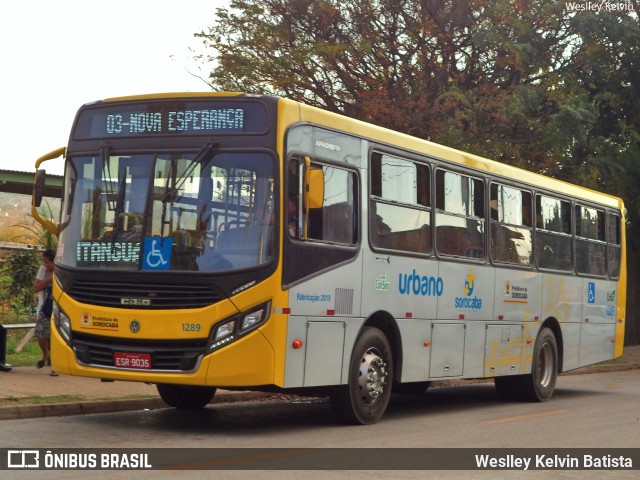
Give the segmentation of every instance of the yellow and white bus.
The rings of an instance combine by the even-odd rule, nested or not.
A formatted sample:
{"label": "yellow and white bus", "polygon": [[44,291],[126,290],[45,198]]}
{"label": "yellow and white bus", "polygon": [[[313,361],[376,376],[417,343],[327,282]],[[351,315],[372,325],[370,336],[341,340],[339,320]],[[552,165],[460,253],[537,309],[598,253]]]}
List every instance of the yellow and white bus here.
{"label": "yellow and white bus", "polygon": [[[346,422],[368,425],[381,419],[393,391],[424,391],[432,380],[494,378],[499,395],[512,400],[545,401],[552,397],[558,373],[622,355],[626,303],[625,210],[620,199],[285,99],[238,93],[180,93],[111,98],[80,107],[67,146],[37,159],[33,215],[59,237],[55,275],[52,339],[52,367],[60,373],[106,379],[154,383],[167,404],[183,409],[204,408],[218,388],[306,392],[329,396],[337,415]],[[63,156],[66,166],[60,222],[40,217],[37,211],[45,178],[42,162]]]}

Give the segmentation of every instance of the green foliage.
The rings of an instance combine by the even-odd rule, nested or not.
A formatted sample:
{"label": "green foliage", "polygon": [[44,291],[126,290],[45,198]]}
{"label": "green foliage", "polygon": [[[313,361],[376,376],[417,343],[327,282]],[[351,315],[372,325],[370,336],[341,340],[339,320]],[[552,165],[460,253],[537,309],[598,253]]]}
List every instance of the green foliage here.
{"label": "green foliage", "polygon": [[[547,0],[471,0],[463,2],[432,0],[232,0],[229,8],[218,9],[216,23],[200,35],[216,65],[209,76],[213,89],[280,95],[545,174],[621,196],[629,210],[630,260],[640,256],[640,112],[638,101],[640,85],[640,17],[636,11],[570,11],[570,2],[551,2]],[[640,326],[640,299],[636,307],[627,308]],[[630,276],[630,291],[640,290],[636,276]],[[640,342],[640,327],[634,335]]]}
{"label": "green foliage", "polygon": [[11,276],[6,273],[3,268],[0,267],[0,322],[5,323],[5,306],[11,298],[10,290],[13,282]]}
{"label": "green foliage", "polygon": [[[46,229],[29,214],[26,220],[16,225],[22,231],[12,239],[15,241],[22,242],[37,246],[43,249],[50,249],[55,251],[57,248],[58,238]],[[55,218],[55,213],[49,203],[45,202],[41,208],[43,216],[51,219]]]}
{"label": "green foliage", "polygon": [[281,95],[424,138],[473,151],[504,162],[567,179],[592,171],[583,153],[590,151],[591,132],[598,119],[598,108],[576,72],[583,68],[584,52],[600,42],[598,37],[587,43],[576,14],[567,11],[563,2],[531,1],[526,2],[474,0],[467,2],[356,0],[234,0],[230,9],[219,9],[217,22],[199,36],[210,46],[217,65],[209,76],[214,89]]}
{"label": "green foliage", "polygon": [[37,251],[35,250],[27,252],[14,252],[3,259],[0,269],[0,296],[3,306],[6,302],[15,310],[22,312],[29,312],[34,301],[33,286],[40,263]]}
{"label": "green foliage", "polygon": [[6,346],[6,362],[15,366],[34,366],[38,360],[42,358],[42,353],[36,341],[29,341],[20,352],[16,352],[17,346],[28,332],[28,329],[16,329],[8,331]]}

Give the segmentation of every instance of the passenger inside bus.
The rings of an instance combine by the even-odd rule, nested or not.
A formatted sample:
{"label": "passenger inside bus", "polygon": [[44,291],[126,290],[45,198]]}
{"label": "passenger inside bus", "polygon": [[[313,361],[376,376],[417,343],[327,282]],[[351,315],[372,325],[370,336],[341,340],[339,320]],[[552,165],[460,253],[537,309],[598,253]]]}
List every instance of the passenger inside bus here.
{"label": "passenger inside bus", "polygon": [[287,211],[288,233],[291,238],[299,238],[298,225],[298,208],[299,200],[297,195],[290,195],[288,199],[287,206]]}

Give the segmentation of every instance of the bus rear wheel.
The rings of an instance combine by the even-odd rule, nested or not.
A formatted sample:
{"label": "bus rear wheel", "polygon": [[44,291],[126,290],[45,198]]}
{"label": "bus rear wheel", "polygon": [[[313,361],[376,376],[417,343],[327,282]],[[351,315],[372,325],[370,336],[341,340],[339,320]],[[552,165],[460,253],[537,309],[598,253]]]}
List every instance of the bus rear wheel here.
{"label": "bus rear wheel", "polygon": [[334,410],[340,420],[352,424],[372,424],[378,422],[384,414],[390,399],[393,380],[393,359],[391,350],[388,340],[381,330],[371,327],[366,327],[356,343],[350,361],[348,384],[336,387],[331,395],[331,403]]}
{"label": "bus rear wheel", "polygon": [[162,400],[168,405],[175,408],[189,410],[194,410],[204,408],[212,400],[217,388],[209,387],[182,385],[164,384],[157,384],[156,386]]}
{"label": "bus rear wheel", "polygon": [[545,327],[539,333],[534,348],[532,362],[532,372],[526,375],[499,377],[495,378],[496,389],[500,397],[506,400],[515,401],[543,402],[552,398],[557,378],[558,368],[558,352],[557,341],[554,334],[550,329]]}

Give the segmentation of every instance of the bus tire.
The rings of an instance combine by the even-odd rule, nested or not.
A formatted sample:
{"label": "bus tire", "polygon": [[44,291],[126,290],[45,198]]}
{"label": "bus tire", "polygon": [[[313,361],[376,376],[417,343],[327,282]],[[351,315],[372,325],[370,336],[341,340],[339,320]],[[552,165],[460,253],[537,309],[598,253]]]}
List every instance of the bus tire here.
{"label": "bus tire", "polygon": [[558,352],[557,341],[554,334],[550,329],[545,327],[540,330],[534,346],[532,362],[532,370],[530,374],[525,375],[498,377],[494,379],[497,392],[502,399],[512,401],[543,402],[552,398],[557,378],[558,366]]}
{"label": "bus tire", "polygon": [[393,360],[392,353],[388,340],[382,331],[373,327],[365,327],[358,339],[353,350],[350,361],[348,384],[336,387],[330,397],[333,409],[341,421],[351,424],[372,424],[378,422],[386,410],[391,394],[391,387],[393,383]]}
{"label": "bus tire", "polygon": [[538,334],[534,348],[532,362],[532,373],[523,377],[522,395],[525,401],[542,402],[546,401],[552,398],[554,392],[558,371],[558,350],[557,341],[555,335],[551,329],[544,327]]}
{"label": "bus tire", "polygon": [[187,410],[195,410],[203,408],[211,402],[217,388],[209,387],[167,384],[157,384],[156,386],[162,400],[168,405],[175,408]]}

